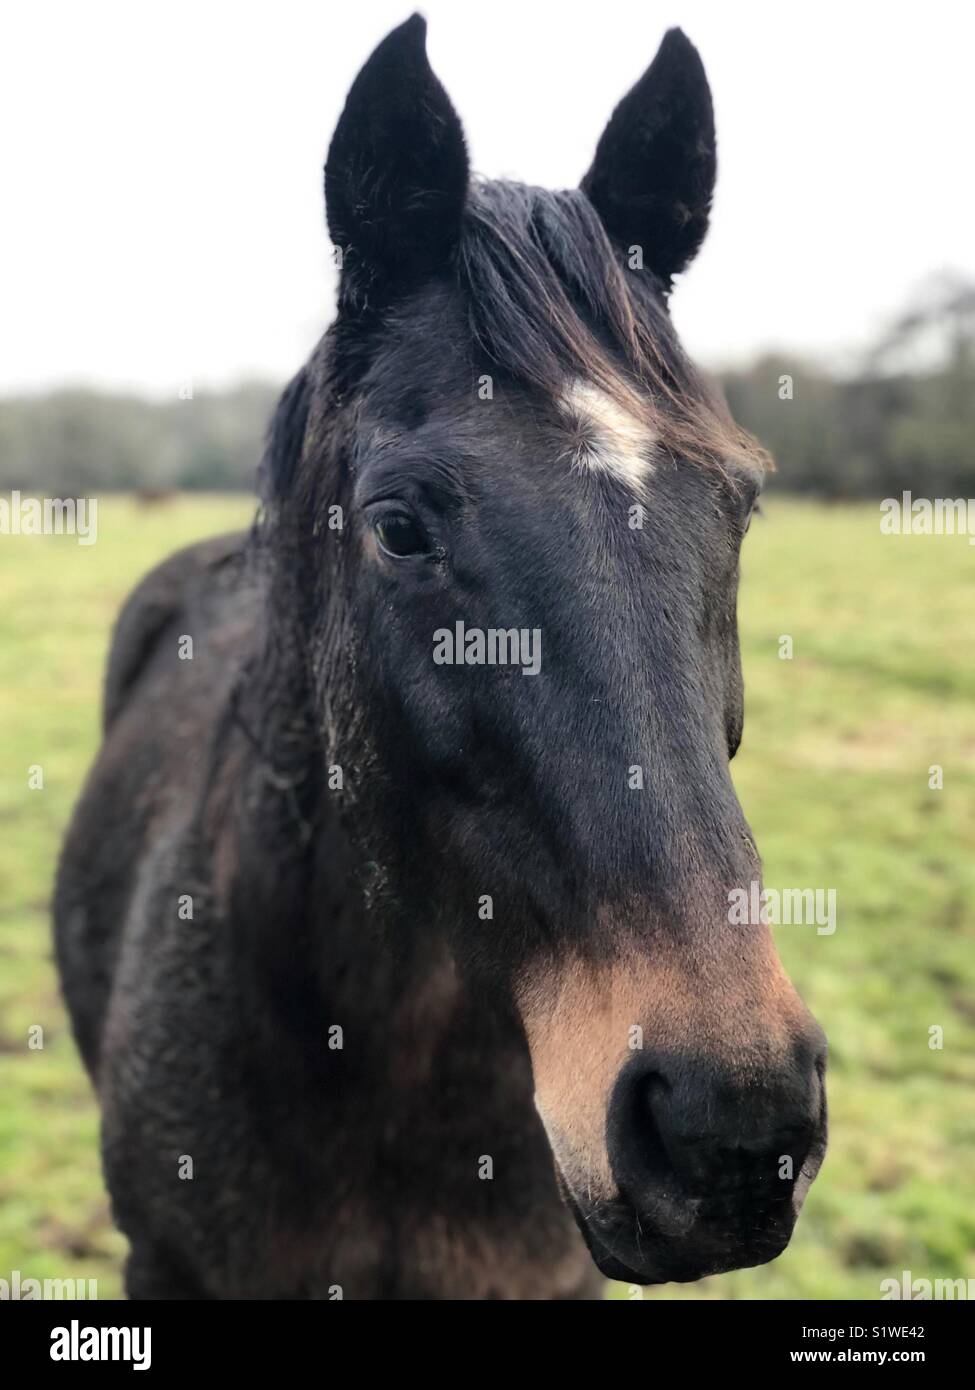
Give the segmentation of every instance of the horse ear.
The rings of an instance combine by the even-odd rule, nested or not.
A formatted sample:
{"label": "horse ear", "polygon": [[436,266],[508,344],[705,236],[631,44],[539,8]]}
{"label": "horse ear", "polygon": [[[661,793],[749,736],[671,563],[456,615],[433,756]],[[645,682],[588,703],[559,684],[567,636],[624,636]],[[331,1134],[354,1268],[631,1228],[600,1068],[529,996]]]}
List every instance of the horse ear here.
{"label": "horse ear", "polygon": [[644,264],[669,285],[674,274],[683,269],[695,255],[706,233],[716,173],[716,148],[712,101],[707,78],[698,52],[679,28],[669,29],[650,67],[616,108],[598,144],[594,160],[581,185],[610,234],[625,245],[642,247]]}
{"label": "horse ear", "polygon": [[469,181],[469,166],[461,124],[425,53],[426,21],[416,13],[382,40],[353,83],[329,149],[325,170],[327,220],[331,240],[341,251],[343,289],[359,287],[363,293],[380,286],[403,288],[446,263],[456,242]]}

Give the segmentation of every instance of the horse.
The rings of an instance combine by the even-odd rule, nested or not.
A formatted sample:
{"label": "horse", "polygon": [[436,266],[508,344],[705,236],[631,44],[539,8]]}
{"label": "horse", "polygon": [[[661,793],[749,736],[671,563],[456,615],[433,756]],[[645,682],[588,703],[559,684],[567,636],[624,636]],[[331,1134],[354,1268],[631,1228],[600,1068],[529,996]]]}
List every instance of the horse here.
{"label": "horse", "polygon": [[425,22],[416,14],[380,42],[351,87],[328,151],[324,181],[328,229],[341,265],[336,317],[275,408],[259,470],[260,506],[250,531],[197,544],[162,563],[129,596],[117,623],[105,681],[103,742],[65,838],[55,895],[56,953],[74,1034],[101,1104],[103,1165],[116,1222],[129,1241],[125,1289],[134,1299],[577,1299],[599,1297],[606,1277],[642,1285],[694,1279],[772,1260],[785,1248],[825,1149],[825,1038],[782,969],[766,921],[732,922],[729,896],[760,879],[760,859],[729,776],[744,717],[736,609],[740,551],[767,461],[678,343],[668,298],[707,230],[716,166],[712,97],[697,49],[675,28],[611,117],[580,187],[556,192],[472,176],[461,122],[426,57]]}

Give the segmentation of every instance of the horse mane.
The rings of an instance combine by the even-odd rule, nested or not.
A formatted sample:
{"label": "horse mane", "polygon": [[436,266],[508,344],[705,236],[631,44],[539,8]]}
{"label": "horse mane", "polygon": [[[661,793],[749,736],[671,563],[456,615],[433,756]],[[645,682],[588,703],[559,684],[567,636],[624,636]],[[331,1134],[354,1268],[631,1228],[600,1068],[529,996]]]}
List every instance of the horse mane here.
{"label": "horse mane", "polygon": [[683,353],[666,308],[665,286],[647,269],[628,267],[629,248],[614,247],[593,205],[581,190],[553,191],[507,182],[477,180],[472,184],[464,215],[456,264],[474,341],[486,359],[517,380],[557,398],[564,392],[568,378],[579,377],[597,386],[652,430],[665,451],[733,477],[736,472],[762,473],[772,462],[756,440],[734,422],[722,397]]}

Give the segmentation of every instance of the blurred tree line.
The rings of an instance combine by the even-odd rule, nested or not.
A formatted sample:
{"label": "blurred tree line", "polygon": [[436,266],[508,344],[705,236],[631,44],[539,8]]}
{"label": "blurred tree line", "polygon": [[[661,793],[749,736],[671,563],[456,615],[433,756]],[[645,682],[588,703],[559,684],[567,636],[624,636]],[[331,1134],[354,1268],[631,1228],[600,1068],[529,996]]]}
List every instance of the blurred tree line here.
{"label": "blurred tree line", "polygon": [[224,392],[196,391],[191,398],[159,400],[87,390],[58,390],[47,394],[0,398],[0,490],[13,489],[48,495],[81,496],[116,490],[157,494],[182,489],[216,491],[253,489],[264,433],[280,389],[271,383],[247,382]]}
{"label": "blurred tree line", "polygon": [[[785,354],[767,354],[746,369],[725,372],[721,378],[735,417],[768,447],[778,463],[774,487],[836,499],[895,495],[906,489],[928,496],[975,496],[975,284],[944,277],[928,286],[852,370],[837,374]],[[43,395],[0,398],[0,488],[71,497],[121,489],[156,494],[177,490],[252,490],[265,429],[280,388],[253,381],[223,392],[196,392],[191,399],[159,400],[81,390],[61,390]]]}
{"label": "blurred tree line", "polygon": [[747,369],[723,374],[722,381],[734,416],[763,442],[777,462],[774,486],[833,499],[894,496],[905,490],[932,497],[975,496],[975,286],[952,277],[938,280],[924,291],[918,303],[897,319],[852,371],[837,376],[784,354],[766,355]]}

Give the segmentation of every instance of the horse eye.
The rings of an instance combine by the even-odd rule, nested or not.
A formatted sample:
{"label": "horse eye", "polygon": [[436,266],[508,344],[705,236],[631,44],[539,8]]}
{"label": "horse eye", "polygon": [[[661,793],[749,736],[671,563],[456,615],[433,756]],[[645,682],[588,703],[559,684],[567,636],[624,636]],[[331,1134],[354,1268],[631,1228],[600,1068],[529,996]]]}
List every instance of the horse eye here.
{"label": "horse eye", "polygon": [[420,526],[408,516],[401,514],[394,514],[378,520],[374,524],[374,532],[381,548],[389,555],[399,558],[425,553],[428,549],[427,538]]}

